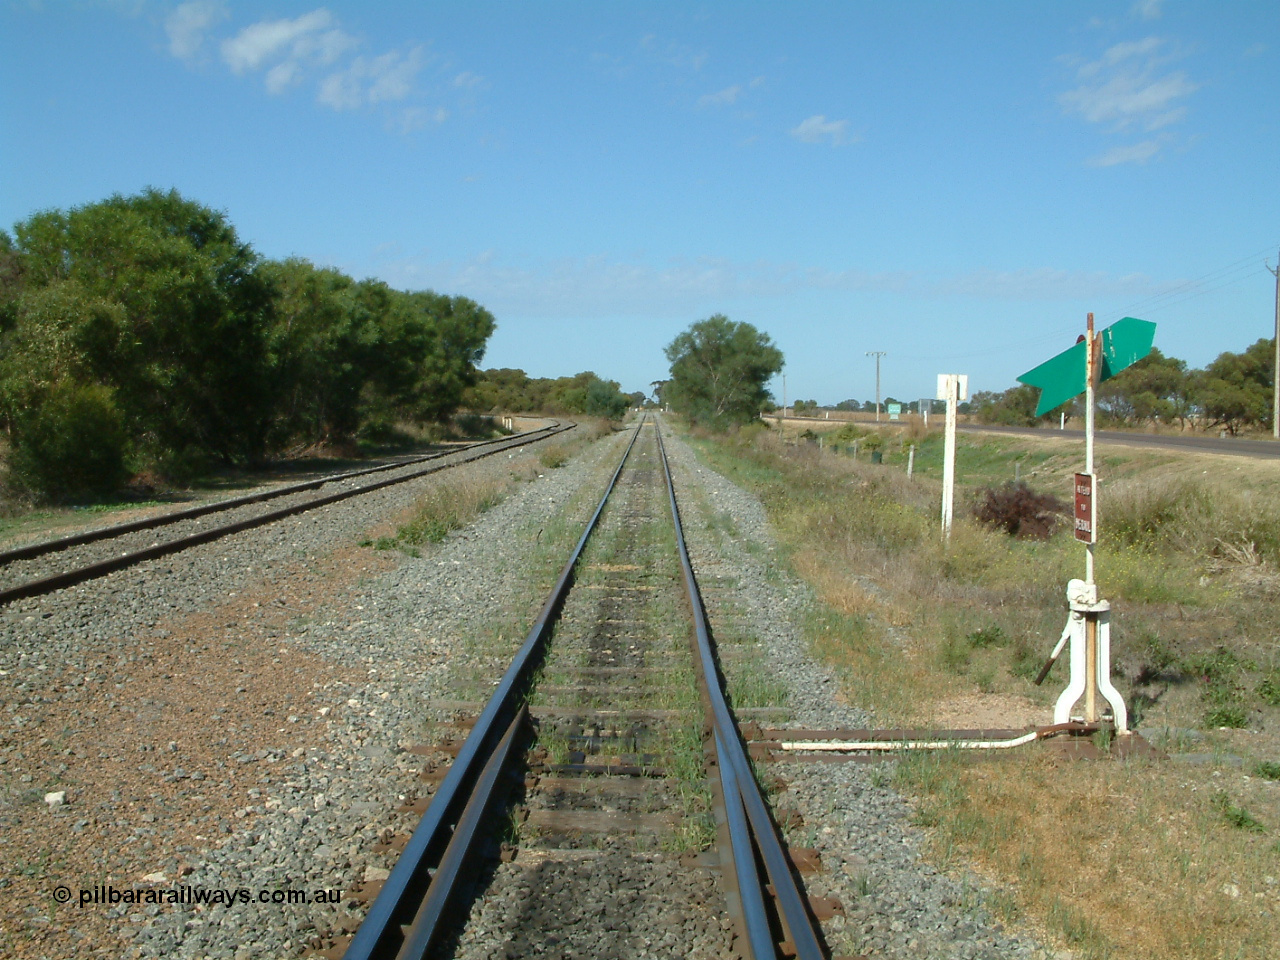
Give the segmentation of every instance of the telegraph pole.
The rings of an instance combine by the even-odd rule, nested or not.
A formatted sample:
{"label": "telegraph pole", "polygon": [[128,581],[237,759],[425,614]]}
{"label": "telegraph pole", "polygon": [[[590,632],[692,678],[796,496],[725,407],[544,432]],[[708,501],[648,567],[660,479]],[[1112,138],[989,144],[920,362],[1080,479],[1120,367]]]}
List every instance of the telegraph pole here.
{"label": "telegraph pole", "polygon": [[879,422],[880,418],[880,399],[881,395],[880,386],[880,359],[887,354],[885,351],[867,351],[866,356],[875,356],[876,362],[876,421]]}
{"label": "telegraph pole", "polygon": [[1266,268],[1276,276],[1275,325],[1275,353],[1273,377],[1273,437],[1280,439],[1280,253],[1276,268],[1271,268],[1269,263]]}

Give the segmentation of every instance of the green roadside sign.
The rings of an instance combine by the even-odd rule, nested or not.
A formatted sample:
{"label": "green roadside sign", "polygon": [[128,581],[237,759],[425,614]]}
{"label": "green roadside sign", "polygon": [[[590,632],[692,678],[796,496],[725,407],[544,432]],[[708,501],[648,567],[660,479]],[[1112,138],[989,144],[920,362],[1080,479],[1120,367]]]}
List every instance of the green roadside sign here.
{"label": "green roadside sign", "polygon": [[[1082,341],[1018,377],[1019,382],[1042,389],[1035,415],[1039,416],[1072,399],[1086,390],[1086,343]],[[1099,380],[1107,380],[1149,354],[1153,346],[1156,323],[1126,316],[1101,332],[1101,368]]]}

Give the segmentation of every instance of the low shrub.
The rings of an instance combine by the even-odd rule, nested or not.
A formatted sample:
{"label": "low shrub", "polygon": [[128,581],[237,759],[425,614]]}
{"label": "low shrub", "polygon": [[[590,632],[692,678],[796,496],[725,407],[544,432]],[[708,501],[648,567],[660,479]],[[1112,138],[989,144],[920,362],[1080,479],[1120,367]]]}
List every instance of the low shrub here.
{"label": "low shrub", "polygon": [[1000,647],[1006,647],[1011,641],[999,626],[980,629],[969,634],[967,638],[969,644],[975,648]]}
{"label": "low shrub", "polygon": [[543,466],[549,469],[559,468],[568,462],[569,454],[563,445],[556,444],[540,448],[538,459]]}
{"label": "low shrub", "polygon": [[1247,810],[1231,801],[1228,795],[1222,790],[1213,795],[1211,802],[1226,823],[1234,828],[1250,832],[1265,833],[1267,828]]}
{"label": "low shrub", "polygon": [[1258,683],[1257,694],[1260,700],[1269,705],[1280,707],[1280,669],[1273,669]]}
{"label": "low shrub", "polygon": [[1049,539],[1060,521],[1068,512],[1068,507],[1062,500],[1049,494],[1035,492],[1024,482],[1010,482],[997,487],[988,487],[980,492],[975,516],[982,523],[1002,529],[1011,536],[1027,539]]}

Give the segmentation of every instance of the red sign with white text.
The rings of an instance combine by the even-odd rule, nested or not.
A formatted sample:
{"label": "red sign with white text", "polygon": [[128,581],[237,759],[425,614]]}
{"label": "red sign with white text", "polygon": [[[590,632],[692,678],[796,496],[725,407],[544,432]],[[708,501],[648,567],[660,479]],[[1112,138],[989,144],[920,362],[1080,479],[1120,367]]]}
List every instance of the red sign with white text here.
{"label": "red sign with white text", "polygon": [[1091,474],[1076,473],[1074,477],[1074,535],[1077,540],[1088,543],[1096,543],[1096,516],[1094,490],[1095,486],[1095,477]]}

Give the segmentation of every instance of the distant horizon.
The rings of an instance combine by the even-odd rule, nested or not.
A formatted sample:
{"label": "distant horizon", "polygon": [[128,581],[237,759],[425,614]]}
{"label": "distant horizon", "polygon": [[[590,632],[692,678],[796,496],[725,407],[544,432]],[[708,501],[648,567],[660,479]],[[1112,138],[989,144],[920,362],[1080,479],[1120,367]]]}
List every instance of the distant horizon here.
{"label": "distant horizon", "polygon": [[554,2],[539,4],[280,3],[265,17],[258,5],[217,0],[102,2],[68,5],[9,4],[0,14],[0,151],[7,162],[0,225],[156,186],[225,212],[245,241],[266,258],[297,256],[396,287],[471,297],[499,321],[481,365],[553,378],[590,370],[633,393],[668,375],[663,347],[691,324],[718,312],[767,332],[787,358],[788,399],[873,399],[875,364],[865,353],[881,350],[882,395],[931,397],[938,373],[968,373],[972,390],[1007,390],[1023,372],[1072,343],[1091,310],[1103,326],[1126,314],[1157,322],[1156,347],[1196,368],[1274,334],[1275,280],[1266,270],[1280,255],[1280,193],[1271,186],[1280,137],[1268,91],[1280,87],[1280,7],[1196,2],[965,5],[935,2],[760,5]]}

